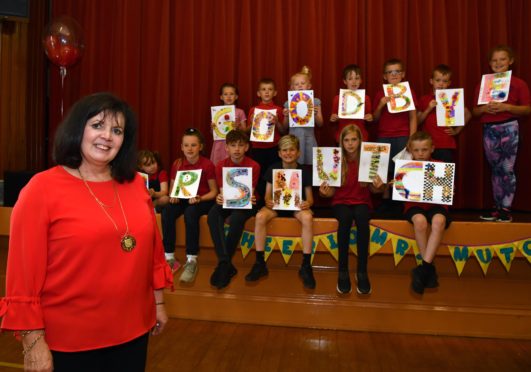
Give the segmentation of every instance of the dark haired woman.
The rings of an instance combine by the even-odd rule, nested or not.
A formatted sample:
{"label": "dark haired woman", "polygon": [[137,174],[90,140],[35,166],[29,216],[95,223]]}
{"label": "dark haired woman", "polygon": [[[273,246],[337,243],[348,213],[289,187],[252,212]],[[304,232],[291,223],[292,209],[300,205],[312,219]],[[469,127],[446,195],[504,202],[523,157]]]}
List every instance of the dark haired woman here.
{"label": "dark haired woman", "polygon": [[1,329],[15,331],[22,338],[25,370],[88,371],[113,370],[144,371],[149,331],[159,334],[167,322],[162,289],[171,285],[172,275],[165,261],[151,201],[142,179],[135,171],[136,150],[135,145],[137,125],[134,114],[126,103],[108,93],[98,93],[84,98],[75,104],[57,132],[54,145],[54,159],[58,165],[33,177],[21,193],[12,215],[6,283],[6,296],[0,303],[0,313],[3,317]]}

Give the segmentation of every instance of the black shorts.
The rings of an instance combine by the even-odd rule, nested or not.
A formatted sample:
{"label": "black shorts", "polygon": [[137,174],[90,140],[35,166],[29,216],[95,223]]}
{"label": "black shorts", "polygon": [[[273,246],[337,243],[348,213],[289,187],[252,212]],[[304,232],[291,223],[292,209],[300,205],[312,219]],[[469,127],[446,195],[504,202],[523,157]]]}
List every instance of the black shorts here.
{"label": "black shorts", "polygon": [[439,205],[435,205],[427,210],[419,207],[413,207],[407,210],[405,214],[406,220],[413,224],[412,217],[417,214],[421,214],[425,216],[426,220],[431,224],[432,219],[435,214],[440,214],[445,216],[446,222],[445,229],[448,229],[452,221],[447,209]]}

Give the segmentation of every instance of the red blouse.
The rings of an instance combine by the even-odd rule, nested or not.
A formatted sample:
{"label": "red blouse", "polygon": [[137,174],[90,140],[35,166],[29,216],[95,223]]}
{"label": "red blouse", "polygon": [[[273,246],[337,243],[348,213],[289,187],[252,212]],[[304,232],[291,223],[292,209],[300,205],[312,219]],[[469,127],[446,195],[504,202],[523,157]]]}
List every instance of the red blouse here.
{"label": "red blouse", "polygon": [[151,201],[142,179],[138,174],[133,181],[115,185],[126,216],[130,234],[136,238],[136,246],[130,253],[121,249],[121,237],[126,230],[124,218],[112,185],[113,181],[88,183],[95,195],[104,203],[111,206],[106,210],[117,225],[118,231],[80,179],[71,175],[60,166],[56,166],[33,177],[21,193],[12,213],[6,283],[6,296],[0,302],[1,329],[9,330],[45,329],[45,338],[51,350],[70,352],[102,348],[127,342],[149,331],[155,324],[154,290],[172,286],[172,275],[164,258],[163,249]]}

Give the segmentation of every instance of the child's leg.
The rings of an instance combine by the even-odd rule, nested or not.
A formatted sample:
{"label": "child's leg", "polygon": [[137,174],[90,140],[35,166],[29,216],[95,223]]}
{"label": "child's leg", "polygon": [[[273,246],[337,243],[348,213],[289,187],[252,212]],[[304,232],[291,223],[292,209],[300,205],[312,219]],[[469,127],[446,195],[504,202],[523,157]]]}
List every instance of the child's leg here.
{"label": "child's leg", "polygon": [[226,251],[230,260],[234,254],[236,247],[239,243],[242,235],[245,223],[245,222],[257,212],[253,209],[249,209],[233,210],[229,218],[229,230],[226,239]]}
{"label": "child's leg", "polygon": [[356,224],[357,232],[357,273],[366,273],[367,271],[369,240],[370,231],[369,222],[369,209],[366,204],[363,204],[355,206],[354,211],[354,219]]}
{"label": "child's leg", "polygon": [[413,224],[414,231],[416,242],[422,257],[424,259],[426,252],[427,240],[427,236],[428,223],[426,218],[422,213],[417,213],[410,218]]}
{"label": "child's leg", "polygon": [[338,238],[338,267],[339,271],[348,271],[348,258],[349,250],[350,234],[352,223],[354,219],[354,215],[348,205],[335,205],[332,207],[334,216],[338,221],[337,240]]}
{"label": "child's leg", "polygon": [[187,256],[197,256],[199,252],[199,220],[202,215],[207,214],[214,203],[213,201],[208,201],[195,204],[189,205],[186,209],[184,213],[185,225],[186,237],[185,235],[186,248],[186,252]]}
{"label": "child's leg", "polygon": [[224,226],[224,222],[226,217],[231,211],[227,209],[223,209],[222,205],[215,204],[210,210],[208,214],[208,223],[211,236],[212,240],[214,244],[215,250],[219,261],[227,261],[231,259],[227,252],[225,241]]}
{"label": "child's leg", "polygon": [[516,178],[514,172],[514,166],[516,159],[519,138],[518,129],[518,125],[515,121],[514,125],[510,123],[505,124],[485,126],[483,139],[486,158],[490,165],[492,170],[491,179],[494,199],[497,208],[503,208],[510,209],[513,201],[516,187]]}
{"label": "child's leg", "polygon": [[178,217],[183,213],[185,206],[181,203],[177,204],[171,204],[165,207],[162,211],[161,216],[161,220],[163,236],[163,243],[165,252],[168,257],[173,254],[175,250],[176,236],[176,226],[175,224]]}
{"label": "child's leg", "polygon": [[277,216],[277,212],[273,210],[266,207],[263,207],[257,214],[255,220],[255,246],[257,252],[262,252],[265,250],[266,232],[267,234],[266,227],[267,223],[273,218]]}
{"label": "child's leg", "polygon": [[446,227],[446,217],[443,215],[438,213],[433,216],[431,223],[431,232],[428,239],[426,246],[425,251],[422,255],[424,261],[431,263],[433,260],[442,238],[442,236]]}
{"label": "child's leg", "polygon": [[294,213],[294,217],[301,223],[302,227],[302,232],[301,236],[302,238],[303,254],[312,254],[313,234],[313,213],[309,210],[303,210]]}

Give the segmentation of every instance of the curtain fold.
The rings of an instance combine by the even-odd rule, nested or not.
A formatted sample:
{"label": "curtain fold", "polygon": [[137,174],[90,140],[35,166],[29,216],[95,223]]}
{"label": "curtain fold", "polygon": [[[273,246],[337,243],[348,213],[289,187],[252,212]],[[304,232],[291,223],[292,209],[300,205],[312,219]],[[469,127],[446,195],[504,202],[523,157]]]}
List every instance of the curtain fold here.
{"label": "curtain fold", "polygon": [[[225,82],[233,82],[240,87],[238,106],[248,112],[249,107],[257,104],[256,84],[261,77],[271,77],[277,82],[276,104],[282,105],[286,101],[289,77],[306,64],[313,70],[312,88],[322,101],[325,127],[315,129],[319,145],[333,145],[333,129],[328,122],[332,100],[342,86],[341,70],[346,64],[357,63],[363,70],[363,86],[371,99],[382,84],[382,63],[393,56],[405,60],[406,78],[419,96],[430,92],[429,78],[434,65],[448,63],[453,69],[452,86],[465,89],[467,107],[473,108],[472,93],[482,74],[489,72],[487,57],[489,48],[501,43],[511,45],[518,54],[513,73],[531,84],[531,4],[525,0],[486,1],[369,0],[222,0],[218,1],[202,0],[77,0],[53,0],[52,18],[66,14],[76,19],[84,30],[86,49],[80,64],[70,68],[62,91],[57,67],[52,66],[50,76],[50,134],[61,120],[59,107],[62,96],[65,109],[82,96],[97,91],[111,91],[127,100],[136,110],[140,123],[139,147],[159,150],[167,167],[180,153],[180,136],[185,128],[193,126],[202,130],[207,140],[207,154],[212,141],[210,130],[210,106],[219,104],[219,86]],[[489,169],[484,158],[480,125],[474,119],[459,136],[455,208],[488,208],[492,203]],[[531,196],[524,191],[531,189],[531,176],[526,170],[531,154],[529,143],[531,136],[531,121],[527,118],[521,121],[521,142],[517,164],[518,188],[514,204],[515,209],[531,211]],[[368,124],[370,133],[375,133],[374,124]]]}

